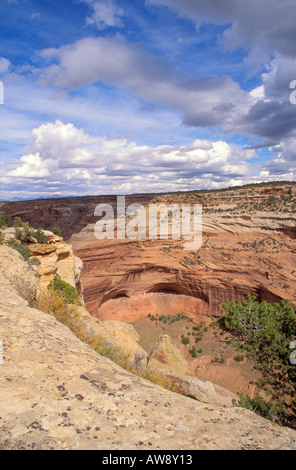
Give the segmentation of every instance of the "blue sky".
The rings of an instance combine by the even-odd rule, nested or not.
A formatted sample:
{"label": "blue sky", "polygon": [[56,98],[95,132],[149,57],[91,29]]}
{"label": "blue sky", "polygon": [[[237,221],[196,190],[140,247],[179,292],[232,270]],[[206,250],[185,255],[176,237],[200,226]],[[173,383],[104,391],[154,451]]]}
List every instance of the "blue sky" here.
{"label": "blue sky", "polygon": [[0,0],[0,77],[4,90],[4,101],[0,106],[0,200],[88,194],[114,194],[211,189],[262,181],[295,180],[296,134],[296,106],[290,102],[290,82],[296,79],[296,6],[294,0],[248,0],[102,0]]}

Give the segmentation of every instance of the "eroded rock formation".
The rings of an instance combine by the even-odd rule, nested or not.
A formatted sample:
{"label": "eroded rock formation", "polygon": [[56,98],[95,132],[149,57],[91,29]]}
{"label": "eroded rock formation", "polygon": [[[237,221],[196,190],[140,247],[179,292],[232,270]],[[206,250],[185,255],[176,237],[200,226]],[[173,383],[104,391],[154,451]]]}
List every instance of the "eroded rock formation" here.
{"label": "eroded rock formation", "polygon": [[[193,251],[183,249],[184,240],[115,240],[97,240],[94,234],[94,225],[98,218],[93,215],[95,206],[103,202],[113,204],[116,213],[116,197],[110,196],[34,201],[3,205],[0,209],[0,213],[6,213],[11,223],[16,215],[43,227],[59,226],[71,239],[74,256],[78,256],[83,262],[81,281],[86,308],[93,318],[88,320],[88,325],[93,322],[107,334],[106,322],[134,322],[149,315],[175,315],[182,313],[196,321],[210,322],[212,317],[221,315],[221,306],[226,300],[241,301],[251,292],[260,300],[277,302],[283,299],[290,299],[296,308],[296,219],[295,215],[296,199],[296,184],[257,185],[220,191],[210,191],[160,195],[129,196],[125,204],[136,202],[142,204],[152,203],[203,204],[203,236],[201,249]],[[221,365],[212,362],[213,357],[197,357],[188,373],[230,389],[233,393],[242,392],[253,396],[257,388],[249,383],[254,378],[242,375],[233,362]],[[160,363],[169,369],[174,361],[169,358],[168,351],[160,352]],[[179,364],[185,374],[185,362],[181,359]],[[56,260],[56,252],[49,256]],[[145,343],[146,355],[150,352]],[[132,347],[138,348],[136,340]]]}
{"label": "eroded rock formation", "polygon": [[97,240],[94,234],[94,225],[90,225],[71,238],[75,253],[83,260],[84,266],[82,277],[86,304],[90,313],[102,319],[115,319],[129,322],[146,315],[158,313],[166,315],[181,312],[199,321],[209,321],[210,317],[220,315],[222,303],[227,300],[242,301],[248,292],[254,294],[260,300],[275,302],[285,299],[291,299],[295,304],[296,279],[295,275],[296,255],[296,239],[290,236],[296,225],[296,218],[294,214],[284,215],[269,213],[263,213],[252,216],[232,216],[205,214],[203,218],[203,245],[198,251],[185,251],[182,243],[171,240]]}
{"label": "eroded rock formation", "polygon": [[116,217],[116,196],[93,196],[10,203],[1,206],[0,214],[7,214],[7,221],[11,224],[16,215],[36,227],[49,228],[55,226],[61,227],[66,239],[70,238],[75,253],[84,263],[82,280],[87,308],[92,314],[100,317],[131,321],[143,313],[172,313],[180,311],[203,319],[212,315],[219,315],[224,300],[242,300],[247,292],[255,294],[259,300],[278,301],[285,297],[295,302],[296,280],[295,274],[296,226],[295,216],[296,196],[296,185],[291,183],[272,183],[215,191],[197,191],[163,195],[147,194],[126,196],[126,206],[133,203],[146,205],[150,203],[159,204],[184,203],[201,204],[203,209],[203,247],[198,252],[185,252],[180,241],[126,240],[98,242],[93,233],[93,225],[98,219],[94,214],[97,204],[106,203],[113,205]]}
{"label": "eroded rock formation", "polygon": [[[74,255],[73,252],[72,246],[65,242],[62,238],[49,231],[44,230],[43,233],[48,239],[48,243],[38,243],[33,237],[30,243],[28,243],[28,247],[31,253],[31,258],[37,259],[40,264],[38,268],[38,290],[40,291],[46,288],[55,275],[59,275],[62,279],[74,287],[81,296],[83,289],[80,281],[80,277],[83,263],[82,263],[81,259]],[[4,243],[15,239],[15,229],[11,227],[5,228],[1,232]]]}
{"label": "eroded rock formation", "polygon": [[[16,251],[0,245],[0,338],[4,347],[4,362],[0,366],[0,448],[7,450],[49,449],[140,450],[162,450],[273,449],[296,449],[296,434],[293,430],[277,426],[244,409],[208,405],[169,391],[128,373],[107,359],[100,356],[72,334],[68,328],[57,322],[55,318],[29,306],[27,299],[35,295],[37,288],[37,279],[34,272]],[[20,284],[27,286],[21,291]]]}

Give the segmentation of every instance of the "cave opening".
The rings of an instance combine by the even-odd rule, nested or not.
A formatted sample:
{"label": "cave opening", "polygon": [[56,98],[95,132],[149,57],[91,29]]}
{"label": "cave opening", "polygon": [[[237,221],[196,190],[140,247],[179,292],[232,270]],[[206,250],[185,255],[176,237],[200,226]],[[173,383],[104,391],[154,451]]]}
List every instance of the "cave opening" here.
{"label": "cave opening", "polygon": [[118,299],[123,298],[129,298],[126,294],[122,293],[120,293],[118,294],[114,297],[111,299],[110,300]]}
{"label": "cave opening", "polygon": [[174,289],[168,286],[169,287],[155,287],[147,292],[148,293],[157,293],[155,294],[161,293],[166,294],[181,295],[181,292]]}

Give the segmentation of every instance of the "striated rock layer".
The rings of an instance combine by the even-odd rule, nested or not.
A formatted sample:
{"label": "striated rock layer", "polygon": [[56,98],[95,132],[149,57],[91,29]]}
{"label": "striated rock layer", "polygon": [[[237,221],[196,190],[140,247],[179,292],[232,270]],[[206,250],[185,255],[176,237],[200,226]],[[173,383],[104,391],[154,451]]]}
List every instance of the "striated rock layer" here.
{"label": "striated rock layer", "polygon": [[203,215],[203,236],[202,247],[196,251],[188,251],[183,249],[183,241],[167,240],[97,240],[94,234],[94,225],[89,225],[80,232],[72,236],[71,241],[75,253],[83,260],[82,281],[86,306],[90,313],[104,320],[113,319],[130,322],[150,313],[164,315],[182,313],[199,321],[209,321],[211,316],[219,316],[221,312],[221,304],[227,300],[242,301],[248,292],[253,294],[260,300],[275,302],[290,298],[295,305],[296,279],[296,240],[291,235],[296,226],[296,216],[292,214],[257,213],[253,216],[227,216],[223,214],[207,214]]}
{"label": "striated rock layer", "polygon": [[87,309],[94,315],[104,319],[131,321],[147,313],[172,314],[180,312],[198,319],[207,319],[212,315],[219,315],[222,303],[226,300],[241,301],[249,291],[262,300],[276,302],[284,298],[296,302],[296,278],[295,274],[296,232],[295,210],[296,204],[296,185],[292,183],[269,183],[215,191],[195,191],[184,193],[157,195],[153,194],[131,195],[126,197],[126,206],[133,203],[146,205],[150,203],[159,204],[184,203],[201,204],[203,209],[203,247],[197,252],[184,251],[182,241],[150,240],[114,240],[98,241],[93,235],[93,226],[99,218],[93,215],[97,205],[103,203],[113,204],[116,217],[116,196],[93,196],[19,202],[3,204],[0,208],[0,214],[6,214],[10,225],[16,215],[36,227],[49,228],[56,226],[61,228],[66,239],[70,238],[75,253],[83,262],[82,282]]}
{"label": "striated rock layer", "polygon": [[[75,337],[68,328],[60,324],[52,317],[29,306],[26,298],[35,294],[37,287],[36,277],[17,252],[5,247],[0,247],[0,259],[9,257],[15,268],[15,276],[0,267],[0,339],[4,347],[4,362],[0,366],[0,449],[46,449],[142,450],[219,450],[257,449],[296,450],[296,432],[290,429],[277,426],[244,409],[208,405],[168,391],[126,372],[107,359],[100,356]],[[24,297],[18,286],[22,275],[28,284]]]}
{"label": "striated rock layer", "polygon": [[[13,225],[14,217],[20,217],[23,221],[28,222],[34,227],[50,230],[54,227],[58,227],[62,230],[64,239],[68,240],[72,234],[79,231],[89,223],[94,223],[98,218],[94,216],[94,212],[97,205],[106,203],[113,205],[116,212],[116,207],[117,197],[112,195],[108,196],[105,195],[101,196],[92,196],[46,199],[39,200],[11,202],[0,205],[0,215],[6,215],[9,226]],[[139,195],[126,196],[127,205],[136,202],[142,204],[147,204],[152,198],[156,196],[155,194]]]}

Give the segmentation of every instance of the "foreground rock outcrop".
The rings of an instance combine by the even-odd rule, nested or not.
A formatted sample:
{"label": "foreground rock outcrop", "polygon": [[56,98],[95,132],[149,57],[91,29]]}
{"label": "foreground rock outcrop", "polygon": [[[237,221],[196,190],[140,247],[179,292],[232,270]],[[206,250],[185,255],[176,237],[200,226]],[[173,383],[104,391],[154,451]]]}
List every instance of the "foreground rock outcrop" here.
{"label": "foreground rock outcrop", "polygon": [[[107,359],[100,356],[74,336],[68,328],[59,323],[51,316],[30,307],[27,300],[36,292],[38,279],[18,253],[8,247],[0,246],[0,339],[4,347],[4,362],[0,366],[0,449],[110,449],[187,450],[210,449],[296,449],[296,432],[273,424],[244,409],[223,407],[205,404],[163,389],[125,371]],[[25,292],[19,289],[21,278],[27,286]],[[13,267],[8,273],[5,263],[6,258]]]}
{"label": "foreground rock outcrop", "polygon": [[[38,282],[38,291],[45,289],[54,276],[58,275],[66,282],[76,288],[77,292],[81,295],[83,290],[80,279],[83,262],[79,258],[73,254],[73,250],[71,245],[65,242],[63,238],[54,234],[53,232],[45,230],[43,232],[44,236],[48,239],[47,243],[39,243],[32,237],[31,241],[27,244],[31,253],[31,257],[38,261],[40,265],[38,269],[38,273],[39,277]],[[12,227],[8,227],[1,230],[1,235],[5,243],[15,239],[15,229]],[[22,228],[18,230],[23,230]]]}

